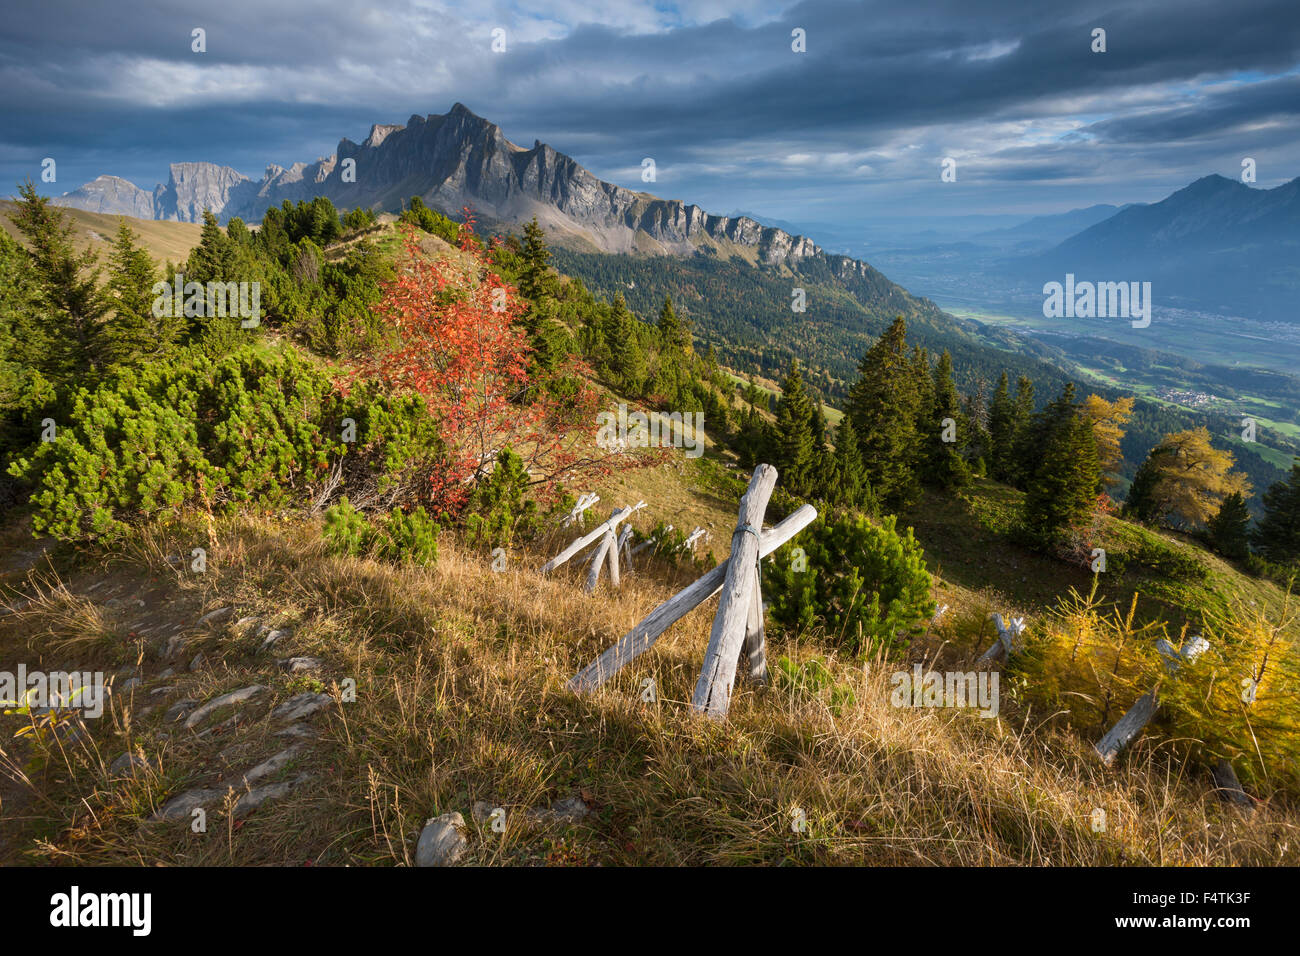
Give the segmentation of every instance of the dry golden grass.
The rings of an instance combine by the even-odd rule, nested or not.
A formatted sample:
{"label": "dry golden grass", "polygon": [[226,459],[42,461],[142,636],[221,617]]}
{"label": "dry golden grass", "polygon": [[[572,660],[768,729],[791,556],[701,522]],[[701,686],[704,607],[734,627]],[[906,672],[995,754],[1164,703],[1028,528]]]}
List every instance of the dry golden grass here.
{"label": "dry golden grass", "polygon": [[[1300,860],[1296,812],[1283,806],[1263,807],[1249,819],[1217,802],[1200,771],[1180,765],[1154,732],[1111,772],[1057,719],[1024,706],[1005,684],[1000,718],[987,721],[968,712],[898,709],[889,705],[889,672],[910,662],[840,660],[811,638],[798,646],[773,633],[769,659],[820,656],[857,700],[835,716],[824,699],[787,689],[742,686],[724,725],[700,719],[687,708],[715,605],[700,607],[598,694],[578,699],[564,687],[567,679],[694,573],[656,565],[625,576],[622,592],[581,593],[579,567],[542,578],[533,571],[566,535],[513,557],[506,573],[492,573],[488,555],[464,550],[445,534],[436,568],[408,568],[326,554],[315,523],[242,520],[217,524],[208,574],[174,571],[163,558],[206,536],[201,525],[144,531],[113,567],[113,579],[134,587],[159,576],[168,599],[150,604],[150,621],[227,605],[293,630],[273,656],[313,655],[326,661],[317,679],[336,695],[353,678],[357,699],[313,720],[322,737],[288,773],[310,772],[312,780],[238,824],[214,809],[206,835],[146,819],[169,795],[194,786],[223,786],[253,763],[283,747],[259,704],[235,735],[213,740],[161,724],[165,704],[144,715],[125,698],[81,742],[46,749],[41,767],[5,733],[2,746],[10,778],[1,795],[5,862],[100,864],[409,864],[425,818],[482,801],[507,811],[504,834],[471,825],[468,862],[484,864],[858,864],[863,865],[1294,864]],[[207,667],[167,679],[178,695],[201,699],[254,682],[270,687],[276,702],[312,684],[279,671],[254,638],[225,626],[206,638]],[[101,624],[72,599],[48,598],[0,621],[0,667],[21,659],[51,667],[62,658],[41,638],[84,620],[93,633]],[[581,793],[595,812],[575,826],[534,823],[523,811]],[[135,655],[95,639],[76,646],[78,663],[116,664]],[[135,778],[110,780],[106,764],[130,746],[152,762]],[[67,572],[73,595],[104,574],[101,566]],[[140,696],[156,685],[163,663],[149,657]],[[1106,832],[1091,829],[1093,808],[1107,811]],[[646,677],[656,681],[657,701],[641,700]],[[940,651],[943,635],[931,635],[916,647]]]}

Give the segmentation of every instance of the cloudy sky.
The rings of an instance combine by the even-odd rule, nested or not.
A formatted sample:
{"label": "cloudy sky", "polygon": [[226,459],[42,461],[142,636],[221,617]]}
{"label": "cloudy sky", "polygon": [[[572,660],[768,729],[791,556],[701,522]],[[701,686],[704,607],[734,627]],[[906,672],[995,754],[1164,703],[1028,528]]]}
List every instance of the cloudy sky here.
{"label": "cloudy sky", "polygon": [[[332,154],[340,137],[363,140],[372,123],[404,123],[411,114],[443,113],[458,101],[502,126],[509,139],[528,146],[537,138],[574,157],[602,178],[723,213],[739,210],[800,224],[820,223],[852,231],[869,222],[938,222],[947,217],[1055,212],[1095,203],[1155,200],[1209,172],[1239,177],[1243,156],[1256,159],[1259,186],[1275,186],[1300,174],[1300,4],[1295,0],[806,0],[685,0],[678,2],[388,0],[369,9],[363,0],[82,1],[6,0],[0,35],[0,88],[6,120],[0,133],[0,193],[39,173],[43,157],[56,158],[58,181],[45,190],[61,193],[108,172],[148,188],[166,179],[169,162],[203,160],[227,164],[256,179],[270,162],[284,165]],[[643,188],[639,164],[655,158],[659,180]],[[956,160],[957,182],[940,182],[945,157]],[[206,30],[206,53],[191,51],[193,29]],[[1106,30],[1106,53],[1091,52],[1096,28]],[[791,50],[795,29],[806,31],[806,53]],[[505,52],[492,51],[497,29],[504,30]]]}

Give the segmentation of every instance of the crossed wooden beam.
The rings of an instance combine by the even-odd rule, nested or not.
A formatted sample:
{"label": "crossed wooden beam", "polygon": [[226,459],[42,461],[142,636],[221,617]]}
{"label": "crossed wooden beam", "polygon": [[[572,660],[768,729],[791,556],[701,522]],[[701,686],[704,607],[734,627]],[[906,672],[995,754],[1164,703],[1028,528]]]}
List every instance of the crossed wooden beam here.
{"label": "crossed wooden beam", "polygon": [[789,540],[816,518],[816,509],[806,504],[774,527],[764,531],[761,524],[778,475],[774,467],[763,463],[755,469],[747,490],[740,503],[737,526],[733,534],[729,557],[676,595],[656,607],[629,632],[569,681],[568,687],[576,693],[592,692],[652,645],[676,621],[715,594],[722,592],[691,707],[714,718],[726,717],[742,650],[747,651],[751,679],[766,680],[764,631],[759,562]]}
{"label": "crossed wooden beam", "polygon": [[611,583],[615,588],[621,584],[618,555],[621,548],[626,552],[626,544],[631,531],[630,527],[624,528],[624,537],[620,540],[617,536],[617,527],[646,505],[644,501],[640,501],[635,505],[614,510],[610,517],[592,530],[574,541],[541,568],[541,573],[545,574],[562,565],[598,539],[602,542],[596,549],[589,567],[585,590],[591,593],[596,587],[602,567],[608,565]]}
{"label": "crossed wooden beam", "polygon": [[[1135,740],[1155,714],[1159,701],[1158,697],[1159,683],[1138,699],[1094,747],[1105,765],[1110,766],[1121,751]],[[1165,668],[1169,675],[1175,675],[1182,664],[1193,660],[1211,646],[1203,637],[1195,636],[1184,643],[1180,649],[1175,650],[1167,641],[1160,639],[1156,645],[1158,651],[1165,660]]]}

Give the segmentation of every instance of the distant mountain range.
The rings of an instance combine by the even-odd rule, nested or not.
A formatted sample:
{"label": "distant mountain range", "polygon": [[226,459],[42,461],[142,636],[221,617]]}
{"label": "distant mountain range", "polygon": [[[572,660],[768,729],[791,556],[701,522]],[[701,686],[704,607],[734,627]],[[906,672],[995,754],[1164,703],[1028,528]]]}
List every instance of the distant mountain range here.
{"label": "distant mountain range", "polygon": [[1069,271],[1082,278],[1112,281],[1152,281],[1157,304],[1277,321],[1297,322],[1296,298],[1300,291],[1300,177],[1272,189],[1258,189],[1217,174],[1201,178],[1157,203],[1127,207],[1068,238],[1054,248],[1006,265],[1006,270],[1033,284],[1056,280]]}
{"label": "distant mountain range", "polygon": [[[711,215],[692,203],[660,198],[602,181],[570,157],[538,141],[529,150],[508,141],[499,127],[457,103],[446,115],[412,116],[405,125],[374,125],[364,143],[341,140],[334,155],[285,168],[271,164],[257,182],[229,167],[203,162],[172,163],[168,182],[149,191],[107,174],[56,199],[55,203],[88,211],[196,223],[208,209],[224,222],[236,216],[257,222],[268,206],[325,195],[341,208],[364,207],[396,213],[414,195],[451,216],[471,205],[486,229],[511,228],[536,215],[554,245],[581,252],[699,255],[851,281],[884,279],[864,261],[828,252],[787,224],[765,225],[748,215]],[[1204,177],[1158,203],[1121,206],[1096,205],[975,234],[944,249],[940,267],[951,276],[966,271],[1019,287],[1023,295],[1069,272],[1098,281],[1152,281],[1156,304],[1294,323],[1300,272],[1300,179],[1265,191],[1216,175]]]}
{"label": "distant mountain range", "polygon": [[259,182],[231,168],[203,162],[172,163],[168,182],[149,192],[115,176],[103,176],[55,199],[54,203],[93,212],[189,222],[201,221],[204,210],[211,210],[223,223],[234,217],[257,222],[268,206],[325,195],[341,208],[364,207],[395,213],[414,195],[447,214],[458,215],[462,207],[471,205],[484,225],[515,225],[536,216],[556,244],[582,251],[717,255],[724,258],[735,253],[754,264],[791,266],[815,259],[840,279],[866,275],[871,267],[849,257],[828,254],[809,239],[743,216],[713,216],[694,204],[659,198],[602,181],[571,158],[538,141],[528,150],[508,141],[500,128],[458,103],[446,115],[412,116],[405,125],[375,125],[363,144],[341,139],[335,155],[290,167],[269,166]]}
{"label": "distant mountain range", "polygon": [[982,232],[972,237],[971,241],[976,243],[1013,244],[1017,246],[1053,246],[1077,233],[1109,218],[1132,205],[1118,206],[1107,204],[1097,204],[1092,206],[1072,210],[1064,213],[1037,216],[1014,226]]}

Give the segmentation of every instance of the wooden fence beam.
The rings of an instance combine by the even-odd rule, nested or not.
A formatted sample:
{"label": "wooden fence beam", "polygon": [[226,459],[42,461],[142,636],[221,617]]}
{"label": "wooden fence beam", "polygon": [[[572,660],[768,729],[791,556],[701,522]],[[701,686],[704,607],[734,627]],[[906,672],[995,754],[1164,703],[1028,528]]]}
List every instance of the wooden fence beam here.
{"label": "wooden fence beam", "polygon": [[[1094,747],[1105,765],[1110,766],[1121,751],[1136,739],[1155,714],[1158,707],[1158,696],[1159,684],[1138,699]],[[1172,675],[1176,673],[1182,663],[1192,661],[1210,646],[1202,637],[1197,636],[1184,643],[1180,650],[1174,651],[1165,641],[1158,642],[1157,647],[1166,659],[1165,669]]]}
{"label": "wooden fence beam", "polygon": [[1019,649],[1019,638],[1025,628],[1023,616],[1012,618],[1010,622],[1005,622],[1000,614],[995,613],[990,616],[994,623],[998,633],[998,640],[977,659],[975,667],[990,666],[1000,661],[1004,661],[1013,653]]}
{"label": "wooden fence beam", "polygon": [[766,508],[777,479],[777,470],[772,466],[764,464],[755,469],[748,488],[740,503],[737,526],[732,536],[728,566],[703,665],[692,699],[692,708],[715,719],[725,717],[729,708],[740,654],[759,576],[759,535]]}
{"label": "wooden fence beam", "polygon": [[747,675],[750,679],[762,684],[766,683],[767,675],[765,657],[765,623],[760,581],[755,587],[749,610],[744,645],[748,667]]}
{"label": "wooden fence beam", "polygon": [[[613,645],[569,681],[568,687],[576,693],[588,692],[598,688],[639,655],[648,650],[671,625],[722,589],[730,562],[728,558],[683,590],[658,606]],[[772,528],[762,532],[759,553],[765,557],[786,543],[816,519],[817,511],[810,505],[804,505]]]}
{"label": "wooden fence beam", "polygon": [[590,593],[596,589],[601,569],[605,563],[615,538],[613,527],[607,529],[600,544],[593,554],[584,589]]}
{"label": "wooden fence beam", "polygon": [[606,530],[615,527],[645,505],[643,501],[634,506],[616,509],[608,520],[602,523],[586,534],[574,541],[541,568],[541,573],[545,574],[562,565],[604,534]]}
{"label": "wooden fence beam", "polygon": [[608,565],[611,587],[616,589],[620,587],[619,550],[615,533],[611,530],[606,537],[609,545],[606,557]]}

